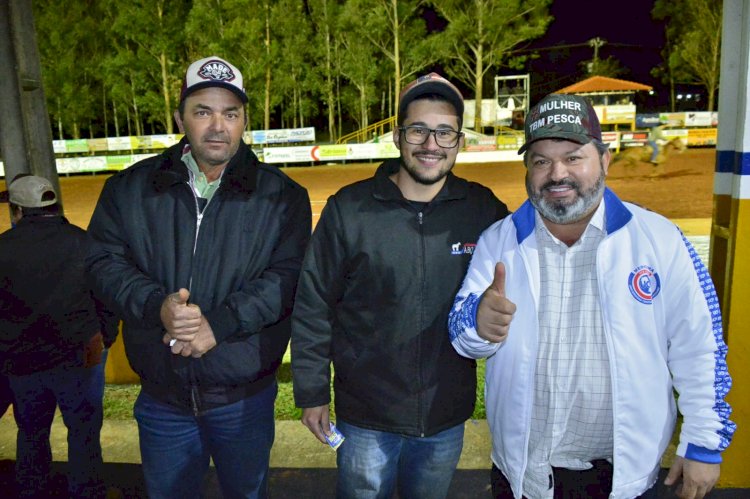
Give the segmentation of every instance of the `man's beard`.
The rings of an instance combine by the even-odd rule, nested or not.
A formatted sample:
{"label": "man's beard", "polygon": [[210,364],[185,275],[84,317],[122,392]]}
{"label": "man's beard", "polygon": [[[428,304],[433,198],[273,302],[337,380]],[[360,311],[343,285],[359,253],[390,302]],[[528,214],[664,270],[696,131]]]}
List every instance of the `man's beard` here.
{"label": "man's beard", "polygon": [[[605,176],[603,168],[596,182],[592,187],[584,191],[579,184],[569,179],[558,182],[547,182],[538,192],[534,192],[527,174],[526,181],[526,187],[529,199],[534,207],[538,210],[542,217],[556,224],[564,225],[579,221],[592,211],[593,207],[599,202],[605,187],[604,182]],[[561,200],[550,201],[544,198],[543,193],[547,188],[565,185],[572,187],[578,195],[572,203]]]}
{"label": "man's beard", "polygon": [[[404,158],[402,156],[401,163],[403,167],[412,179],[416,182],[423,185],[433,185],[445,178],[452,169],[453,165],[448,165],[447,168],[442,169],[435,172],[431,172],[434,176],[428,176],[420,171],[417,166],[415,166]],[[423,153],[428,151],[419,151]],[[443,155],[443,159],[445,159],[445,155]]]}

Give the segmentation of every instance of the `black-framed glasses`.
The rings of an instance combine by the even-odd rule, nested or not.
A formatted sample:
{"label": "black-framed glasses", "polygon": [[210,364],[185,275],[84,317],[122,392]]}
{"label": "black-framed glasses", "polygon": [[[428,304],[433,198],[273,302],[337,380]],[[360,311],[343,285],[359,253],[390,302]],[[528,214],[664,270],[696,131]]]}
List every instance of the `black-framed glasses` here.
{"label": "black-framed glasses", "polygon": [[402,132],[407,143],[414,145],[421,145],[425,143],[431,134],[434,134],[437,145],[446,148],[452,148],[456,146],[463,133],[449,128],[444,128],[432,129],[424,126],[414,125],[402,126],[398,128]]}

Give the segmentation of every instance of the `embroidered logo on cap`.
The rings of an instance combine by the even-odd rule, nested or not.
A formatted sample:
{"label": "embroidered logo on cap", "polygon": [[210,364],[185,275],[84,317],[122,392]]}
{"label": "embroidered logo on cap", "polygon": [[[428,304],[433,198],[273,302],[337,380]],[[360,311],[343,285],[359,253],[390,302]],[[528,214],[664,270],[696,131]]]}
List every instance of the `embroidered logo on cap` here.
{"label": "embroidered logo on cap", "polygon": [[198,76],[206,80],[233,81],[235,76],[231,68],[221,61],[213,60],[204,64],[198,71]]}
{"label": "embroidered logo on cap", "polygon": [[643,265],[636,268],[630,273],[628,280],[629,289],[634,298],[641,303],[649,305],[652,304],[653,300],[660,292],[660,279],[658,273],[651,267]]}

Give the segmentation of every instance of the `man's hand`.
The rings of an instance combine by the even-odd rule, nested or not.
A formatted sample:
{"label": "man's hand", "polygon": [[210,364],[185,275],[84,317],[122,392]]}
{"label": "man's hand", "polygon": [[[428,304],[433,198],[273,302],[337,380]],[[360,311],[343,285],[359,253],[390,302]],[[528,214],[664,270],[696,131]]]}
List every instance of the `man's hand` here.
{"label": "man's hand", "polygon": [[192,341],[200,328],[202,321],[202,316],[200,308],[196,305],[187,303],[190,295],[187,289],[181,288],[178,292],[168,295],[162,304],[160,314],[161,320],[169,336],[174,339],[186,342]]}
{"label": "man's hand", "polygon": [[478,335],[483,339],[498,344],[506,339],[512,318],[517,306],[505,297],[505,268],[503,262],[498,262],[495,267],[494,280],[482,296],[477,310],[476,325]]}
{"label": "man's hand", "polygon": [[711,491],[718,480],[720,473],[720,465],[700,462],[676,456],[667,476],[664,483],[670,488],[677,483],[676,492],[677,496],[683,499],[701,499]]}
{"label": "man's hand", "polygon": [[201,323],[197,332],[191,341],[187,341],[173,338],[168,332],[163,337],[163,343],[169,346],[173,354],[178,354],[186,357],[190,356],[194,358],[199,358],[211,349],[216,346],[217,343],[211,327],[205,316],[201,316]]}
{"label": "man's hand", "polygon": [[83,367],[88,368],[93,367],[101,363],[104,346],[102,332],[97,332],[84,346],[84,354]]}
{"label": "man's hand", "polygon": [[321,406],[303,409],[303,414],[301,420],[302,424],[306,426],[316,437],[320,441],[325,444],[327,444],[325,437],[325,435],[330,435],[330,419],[329,404]]}

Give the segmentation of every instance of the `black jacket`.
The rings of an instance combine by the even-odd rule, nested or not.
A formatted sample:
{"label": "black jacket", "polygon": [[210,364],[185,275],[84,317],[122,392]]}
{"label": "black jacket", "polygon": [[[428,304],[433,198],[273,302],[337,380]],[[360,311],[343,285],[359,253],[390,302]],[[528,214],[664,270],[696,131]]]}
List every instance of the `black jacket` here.
{"label": "black jacket", "polygon": [[74,367],[83,365],[84,347],[97,332],[102,332],[106,344],[111,345],[117,334],[116,321],[108,321],[109,316],[104,308],[97,308],[85,276],[84,261],[87,251],[86,231],[71,224],[62,216],[27,216],[20,220],[16,227],[0,235],[0,358],[0,370],[17,376],[60,367]]}
{"label": "black jacket", "polygon": [[488,188],[450,175],[436,198],[420,211],[405,199],[388,176],[399,168],[399,160],[391,160],[381,165],[373,178],[347,186],[328,200],[305,257],[293,315],[292,358],[295,402],[300,407],[314,407],[330,403],[330,360],[334,367],[335,416],[360,427],[411,435],[431,435],[467,420],[473,412],[476,392],[476,361],[459,356],[451,346],[447,326],[448,313],[465,273],[479,235],[488,226],[508,213],[505,205],[496,198]]}
{"label": "black jacket", "polygon": [[[199,202],[189,184],[189,173],[181,158],[185,139],[160,155],[140,162],[107,180],[88,228],[94,245],[86,264],[97,288],[124,320],[123,335],[128,359],[147,393],[165,402],[195,412],[231,403],[257,392],[271,384],[289,340],[291,307],[304,251],[311,232],[311,211],[307,192],[278,169],[260,162],[243,142],[227,166],[218,189],[203,210],[199,225],[198,210]],[[181,288],[190,290],[190,302],[199,305],[216,335],[217,345],[198,360],[174,355],[162,342],[163,330],[159,310],[165,297]]]}

